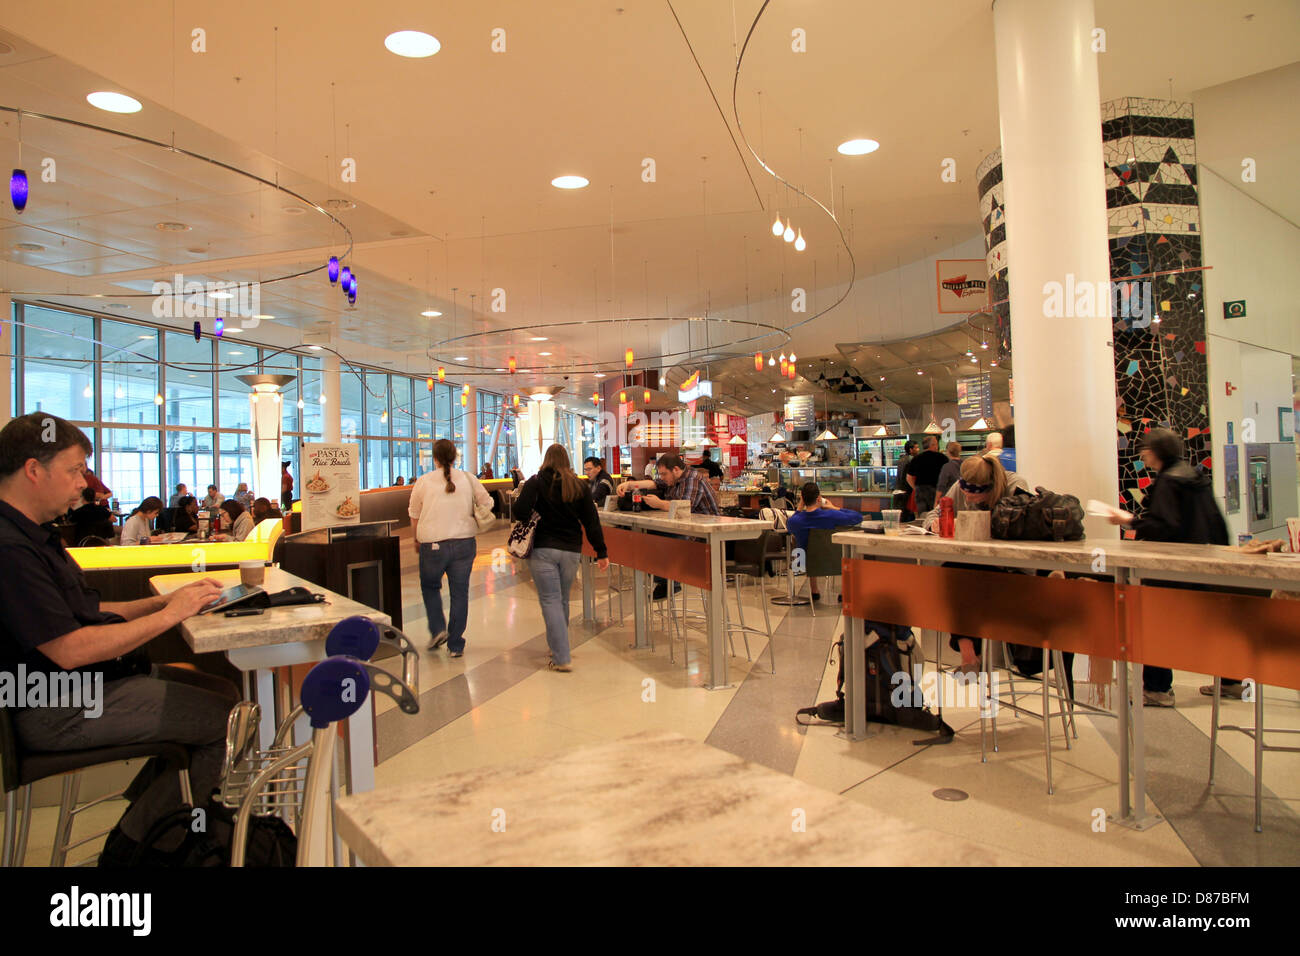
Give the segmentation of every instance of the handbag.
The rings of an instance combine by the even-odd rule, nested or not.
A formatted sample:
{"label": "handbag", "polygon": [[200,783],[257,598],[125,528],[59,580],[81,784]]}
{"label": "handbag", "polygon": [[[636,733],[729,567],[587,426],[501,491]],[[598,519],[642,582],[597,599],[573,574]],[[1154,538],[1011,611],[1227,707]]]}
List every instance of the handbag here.
{"label": "handbag", "polygon": [[512,525],[506,546],[507,552],[513,556],[521,559],[528,558],[532,552],[534,538],[540,519],[540,515],[535,509],[526,521],[515,521]]}
{"label": "handbag", "polygon": [[[471,493],[471,513],[479,532],[485,532],[491,530],[495,525],[495,516],[493,512],[493,507],[490,503],[485,505],[479,505],[475,500],[473,493]],[[478,484],[477,479],[473,484]]]}
{"label": "handbag", "polygon": [[1084,512],[1077,497],[1066,494],[1056,494],[1039,485],[1034,495],[1018,493],[1005,496],[994,505],[990,521],[992,538],[1006,540],[1052,540],[1056,541],[1081,540],[1085,537],[1083,524]]}

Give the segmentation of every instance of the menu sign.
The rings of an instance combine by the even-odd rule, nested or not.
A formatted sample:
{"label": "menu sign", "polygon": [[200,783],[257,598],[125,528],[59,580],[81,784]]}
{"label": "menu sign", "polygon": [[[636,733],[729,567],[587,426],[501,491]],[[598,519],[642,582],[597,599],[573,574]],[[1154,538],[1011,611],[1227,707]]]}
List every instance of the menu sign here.
{"label": "menu sign", "polygon": [[958,379],[956,383],[958,414],[960,419],[990,418],[992,414],[991,382],[989,372],[977,376]]}
{"label": "menu sign", "polygon": [[305,444],[301,458],[302,530],[307,531],[321,528],[360,523],[359,454],[361,446],[357,443],[338,444]]}
{"label": "menu sign", "polygon": [[808,395],[804,396],[792,396],[785,402],[784,415],[787,427],[792,430],[812,430],[815,422],[815,412],[813,396]]}

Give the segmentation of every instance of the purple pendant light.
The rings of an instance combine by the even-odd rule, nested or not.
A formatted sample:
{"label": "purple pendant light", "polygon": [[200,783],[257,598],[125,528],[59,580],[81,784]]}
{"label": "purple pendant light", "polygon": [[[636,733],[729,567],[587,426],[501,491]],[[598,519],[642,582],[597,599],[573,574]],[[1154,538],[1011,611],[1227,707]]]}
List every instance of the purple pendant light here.
{"label": "purple pendant light", "polygon": [[195,341],[197,342],[201,341],[201,322],[195,321],[193,328],[193,333]]}
{"label": "purple pendant light", "polygon": [[29,193],[29,185],[26,171],[16,167],[11,174],[10,192],[11,200],[16,212],[22,214],[27,204]]}
{"label": "purple pendant light", "polygon": [[351,281],[351,268],[344,266],[341,272],[342,286],[342,290],[346,293]]}
{"label": "purple pendant light", "polygon": [[340,270],[339,262],[337,256],[331,256],[328,265],[328,275],[331,285],[336,284],[339,278]]}
{"label": "purple pendant light", "polygon": [[217,316],[214,322],[214,335],[219,338],[222,336],[224,329],[224,320],[221,316]]}

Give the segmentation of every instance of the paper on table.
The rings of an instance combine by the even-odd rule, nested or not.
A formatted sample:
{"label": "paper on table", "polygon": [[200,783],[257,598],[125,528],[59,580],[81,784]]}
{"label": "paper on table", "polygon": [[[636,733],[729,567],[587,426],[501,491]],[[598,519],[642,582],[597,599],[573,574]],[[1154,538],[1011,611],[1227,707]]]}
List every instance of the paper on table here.
{"label": "paper on table", "polygon": [[1125,511],[1096,499],[1089,499],[1086,504],[1086,512],[1088,515],[1101,517],[1124,517],[1127,513]]}
{"label": "paper on table", "polygon": [[901,528],[901,533],[907,535],[923,535],[928,534],[933,535],[937,533],[927,529],[920,525],[906,525]]}

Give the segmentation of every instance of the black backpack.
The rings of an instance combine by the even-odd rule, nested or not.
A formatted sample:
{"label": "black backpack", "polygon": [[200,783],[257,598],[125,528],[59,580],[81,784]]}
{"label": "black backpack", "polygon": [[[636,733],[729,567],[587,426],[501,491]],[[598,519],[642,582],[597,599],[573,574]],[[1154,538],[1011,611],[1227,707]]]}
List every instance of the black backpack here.
{"label": "black backpack", "polygon": [[[131,866],[149,865],[143,862],[147,851],[168,835],[180,832],[184,834],[180,847],[167,853],[172,867],[229,867],[231,858],[231,847],[235,821],[233,811],[212,799],[206,807],[205,832],[195,832],[192,827],[193,807],[185,806],[157,820],[137,847]],[[249,824],[244,866],[249,867],[269,867],[296,866],[297,839],[290,827],[279,817],[254,815]]]}
{"label": "black backpack", "polygon": [[1038,485],[1035,494],[1031,495],[1022,492],[1008,495],[1000,499],[993,508],[990,521],[991,536],[996,539],[1011,540],[1050,540],[1054,541],[1081,540],[1085,537],[1083,526],[1084,511],[1077,497],[1071,495],[1057,494]]}
{"label": "black backpack", "polygon": [[[868,621],[864,623],[867,631],[865,698],[866,717],[869,721],[892,724],[935,733],[936,737],[913,741],[919,745],[950,742],[955,731],[927,707],[914,705],[902,678],[911,676],[903,669],[902,657],[905,652],[910,660],[916,644],[909,627],[891,625]],[[837,683],[836,699],[798,710],[796,717],[810,714],[827,723],[843,724],[845,719],[843,640],[836,643],[841,655]]]}

